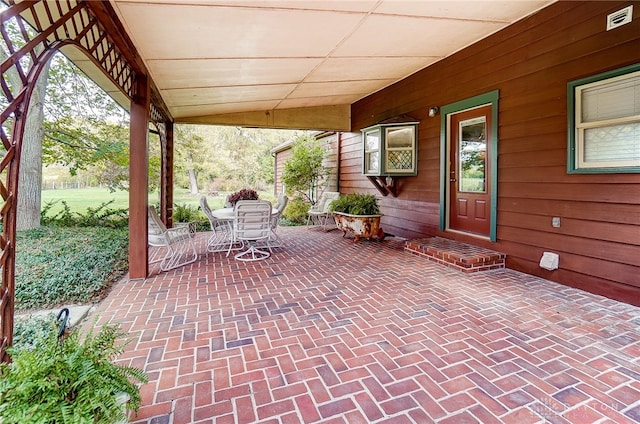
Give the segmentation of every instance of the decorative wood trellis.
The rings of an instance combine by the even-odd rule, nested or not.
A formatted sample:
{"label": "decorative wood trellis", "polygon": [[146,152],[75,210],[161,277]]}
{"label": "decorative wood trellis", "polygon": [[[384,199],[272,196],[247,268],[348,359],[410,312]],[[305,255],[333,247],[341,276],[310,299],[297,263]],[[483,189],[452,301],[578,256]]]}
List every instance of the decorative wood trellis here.
{"label": "decorative wood trellis", "polygon": [[161,154],[160,191],[160,218],[168,227],[172,227],[172,216],[173,194],[172,188],[173,184],[173,123],[166,117],[171,115],[166,111],[161,111],[157,105],[164,105],[163,101],[157,96],[157,90],[152,90],[151,97],[150,120],[154,123],[160,140]]}
{"label": "decorative wood trellis", "polygon": [[[2,234],[0,238],[0,259],[1,275],[0,298],[0,361],[9,361],[5,348],[12,344],[14,315],[16,216],[19,165],[23,138],[31,94],[38,77],[48,60],[62,47],[72,45],[85,54],[121,91],[131,101],[135,101],[139,85],[135,82],[140,77],[147,78],[147,72],[136,54],[136,50],[120,25],[109,3],[100,1],[70,0],[47,1],[43,0],[28,1],[4,0],[6,6],[0,13],[0,42],[8,57],[0,65],[0,88],[4,97],[0,114],[0,134],[2,157],[0,161],[0,193],[3,203],[0,208],[0,218],[2,222]],[[151,86],[151,110],[147,114],[158,130],[162,148],[162,204],[165,221],[170,221],[170,212],[171,186],[166,184],[172,182],[172,124],[170,116],[155,87]],[[9,76],[19,76],[20,86],[11,86]]]}

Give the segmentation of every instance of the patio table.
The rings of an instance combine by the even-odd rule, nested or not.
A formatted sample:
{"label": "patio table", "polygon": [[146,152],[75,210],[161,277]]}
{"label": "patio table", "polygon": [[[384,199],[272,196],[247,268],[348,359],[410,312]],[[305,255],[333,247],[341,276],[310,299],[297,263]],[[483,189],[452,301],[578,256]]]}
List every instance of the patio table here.
{"label": "patio table", "polygon": [[[217,219],[230,221],[232,223],[235,218],[234,208],[232,207],[226,207],[228,208],[223,208],[214,210],[212,211],[212,215]],[[272,208],[272,215],[276,214],[280,211],[276,208]]]}
{"label": "patio table", "polygon": [[[207,250],[210,252],[215,252],[226,251],[228,255],[233,250],[239,250],[242,246],[233,239],[233,223],[235,219],[235,212],[234,207],[227,207],[225,208],[217,209],[212,211],[212,215],[217,219],[221,221],[223,227],[221,231],[216,231],[207,244]],[[276,214],[279,212],[277,208],[272,208],[272,215]]]}

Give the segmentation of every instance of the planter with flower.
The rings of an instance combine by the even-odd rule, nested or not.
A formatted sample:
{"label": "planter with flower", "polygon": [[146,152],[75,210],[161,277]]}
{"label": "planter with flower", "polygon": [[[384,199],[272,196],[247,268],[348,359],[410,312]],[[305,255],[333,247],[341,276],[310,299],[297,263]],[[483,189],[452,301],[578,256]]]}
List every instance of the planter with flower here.
{"label": "planter with flower", "polygon": [[343,233],[343,238],[349,233],[353,233],[356,243],[362,238],[366,238],[381,241],[385,238],[385,234],[380,225],[381,216],[377,197],[371,194],[354,193],[341,196],[330,204],[330,210],[333,214],[337,226]]}
{"label": "planter with flower", "polygon": [[240,200],[259,200],[259,195],[255,190],[251,189],[242,189],[231,194],[227,197],[225,207],[234,207],[236,202]]}

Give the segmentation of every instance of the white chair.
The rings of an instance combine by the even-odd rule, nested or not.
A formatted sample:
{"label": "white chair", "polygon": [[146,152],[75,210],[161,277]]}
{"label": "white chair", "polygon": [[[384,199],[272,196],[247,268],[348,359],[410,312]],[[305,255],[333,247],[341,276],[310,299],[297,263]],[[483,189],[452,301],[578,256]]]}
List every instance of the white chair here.
{"label": "white chair", "polygon": [[[235,258],[242,261],[254,261],[266,259],[271,256],[270,236],[271,238],[271,214],[272,208],[270,202],[259,200],[245,200],[236,202],[234,210],[233,238],[234,242],[241,242],[248,246],[248,249],[235,254]],[[269,250],[263,250],[264,247]]]}
{"label": "white chair", "polygon": [[148,245],[157,248],[150,258],[149,263],[153,263],[160,262],[160,270],[167,271],[196,261],[198,256],[194,242],[187,226],[176,227],[168,229],[160,219],[154,207],[150,205],[148,207]]}
{"label": "white chair", "polygon": [[278,227],[280,218],[282,214],[288,203],[288,198],[285,194],[278,195],[276,206],[272,209],[271,222],[271,236],[270,247],[282,247],[282,241],[276,232]]}
{"label": "white chair", "polygon": [[231,241],[232,233],[232,225],[230,220],[226,219],[220,219],[215,217],[208,203],[206,196],[201,196],[200,201],[200,207],[210,223],[211,230],[214,234],[207,240],[207,251],[214,252],[226,251]]}
{"label": "white chair", "polygon": [[307,225],[313,224],[314,225],[321,225],[326,232],[327,230],[327,223],[334,223],[332,214],[329,210],[331,202],[339,197],[340,193],[338,192],[324,192],[316,204],[312,206],[308,213]]}

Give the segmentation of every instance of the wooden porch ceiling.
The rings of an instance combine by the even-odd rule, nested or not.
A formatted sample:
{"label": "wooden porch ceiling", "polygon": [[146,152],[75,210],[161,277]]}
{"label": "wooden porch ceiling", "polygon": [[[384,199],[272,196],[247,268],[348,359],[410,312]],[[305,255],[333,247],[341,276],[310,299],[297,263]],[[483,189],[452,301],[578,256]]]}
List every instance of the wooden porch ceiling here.
{"label": "wooden porch ceiling", "polygon": [[350,130],[350,104],[412,74],[550,4],[551,0],[504,1],[356,0],[350,1],[294,0],[109,0],[148,70],[176,122],[188,123],[225,124],[263,127]]}

